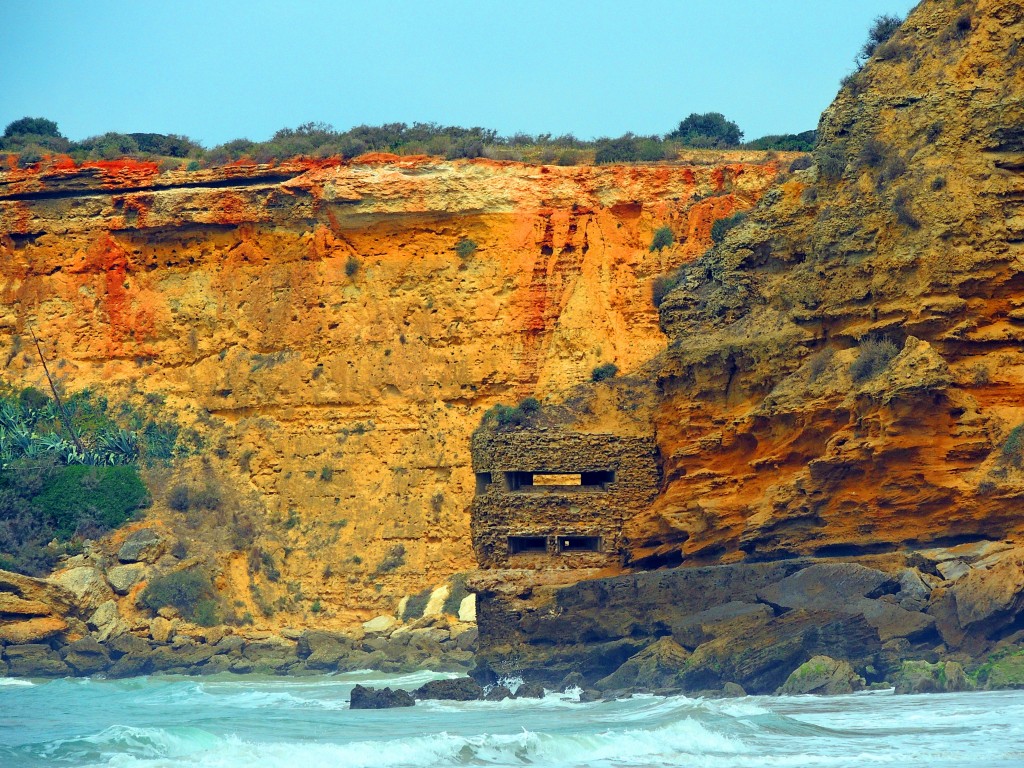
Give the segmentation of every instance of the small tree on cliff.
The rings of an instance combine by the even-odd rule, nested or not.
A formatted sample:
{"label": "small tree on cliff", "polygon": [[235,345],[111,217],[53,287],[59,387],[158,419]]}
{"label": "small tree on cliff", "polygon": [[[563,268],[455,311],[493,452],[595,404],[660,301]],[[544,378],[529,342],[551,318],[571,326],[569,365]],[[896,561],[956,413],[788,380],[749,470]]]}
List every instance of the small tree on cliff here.
{"label": "small tree on cliff", "polygon": [[667,138],[680,140],[684,145],[702,147],[730,147],[738,145],[742,139],[743,132],[736,123],[725,118],[723,114],[715,112],[702,114],[692,113],[680,123],[677,129],[668,134]]}
{"label": "small tree on cliff", "polygon": [[24,117],[8,124],[3,134],[5,138],[23,135],[44,136],[58,138],[63,138],[55,121],[42,118]]}

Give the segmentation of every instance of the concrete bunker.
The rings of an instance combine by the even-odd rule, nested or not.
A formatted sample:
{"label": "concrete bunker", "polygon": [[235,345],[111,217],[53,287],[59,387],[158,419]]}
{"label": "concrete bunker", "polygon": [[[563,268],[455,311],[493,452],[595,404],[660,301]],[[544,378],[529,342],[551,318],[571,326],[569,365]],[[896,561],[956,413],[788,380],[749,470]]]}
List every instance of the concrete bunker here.
{"label": "concrete bunker", "polygon": [[647,508],[659,492],[660,471],[656,444],[651,437],[575,432],[551,427],[539,429],[478,430],[473,439],[473,467],[476,478],[476,493],[472,507],[471,527],[475,552],[481,568],[603,568],[621,564],[623,521]]}

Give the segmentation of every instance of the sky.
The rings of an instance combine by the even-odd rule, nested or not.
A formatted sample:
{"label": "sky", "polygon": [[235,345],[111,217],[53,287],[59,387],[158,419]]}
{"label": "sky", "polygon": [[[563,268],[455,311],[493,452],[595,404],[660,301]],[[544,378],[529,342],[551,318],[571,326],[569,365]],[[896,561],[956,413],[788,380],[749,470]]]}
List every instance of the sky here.
{"label": "sky", "polygon": [[739,123],[748,141],[765,134],[798,132],[814,128],[848,72],[874,18],[880,14],[905,15],[916,3],[910,0],[639,0],[632,3],[601,0],[470,0],[272,0],[0,0],[0,127],[26,115],[56,120],[63,134],[75,140],[110,131],[184,134],[209,147],[235,138],[268,139],[277,129],[322,120],[341,130],[360,124],[431,122],[498,129],[499,133],[573,133],[580,138],[667,133],[690,113],[716,111]]}

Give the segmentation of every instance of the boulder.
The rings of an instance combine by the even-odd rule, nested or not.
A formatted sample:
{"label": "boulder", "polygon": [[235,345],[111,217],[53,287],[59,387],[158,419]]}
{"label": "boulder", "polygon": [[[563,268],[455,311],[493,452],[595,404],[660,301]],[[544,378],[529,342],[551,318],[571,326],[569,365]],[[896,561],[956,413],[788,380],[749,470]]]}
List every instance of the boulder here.
{"label": "boulder", "polygon": [[9,667],[9,675],[15,677],[62,677],[72,675],[71,670],[56,652],[47,645],[43,644],[17,644],[5,646],[4,655]]}
{"label": "boulder", "polygon": [[74,596],[76,602],[83,610],[94,611],[104,602],[111,600],[114,596],[101,571],[97,568],[86,565],[72,568],[61,572],[51,577],[51,581],[64,588]]}
{"label": "boulder", "polygon": [[126,595],[137,584],[145,578],[148,571],[147,567],[141,563],[132,563],[113,567],[108,570],[106,574],[107,579],[114,591],[119,595]]}
{"label": "boulder", "polygon": [[479,633],[477,627],[472,627],[461,632],[457,635],[453,635],[456,647],[460,651],[472,651],[476,649]]}
{"label": "boulder", "polygon": [[117,679],[140,676],[150,673],[153,669],[150,651],[144,654],[127,654],[122,656],[113,663],[105,673],[108,678]]}
{"label": "boulder", "polygon": [[611,674],[597,681],[593,686],[602,691],[626,689],[636,689],[653,690],[661,688],[682,688],[682,674],[685,669],[690,653],[671,638],[663,637],[627,660]]}
{"label": "boulder", "polygon": [[37,615],[47,615],[51,614],[63,616],[68,614],[74,601],[74,596],[61,586],[48,580],[31,577],[7,571],[0,569],[0,594],[6,594],[47,607],[46,613]]}
{"label": "boulder", "polygon": [[352,690],[350,698],[350,709],[379,709],[415,706],[415,700],[411,694],[403,690],[393,690],[389,687],[378,689],[357,685]]}
{"label": "boulder", "polygon": [[11,592],[0,592],[0,614],[12,616],[46,616],[53,613],[53,608],[42,601],[22,598]]}
{"label": "boulder", "polygon": [[33,644],[60,634],[68,630],[68,623],[62,618],[55,616],[42,616],[18,621],[14,621],[0,624],[0,641],[9,644]]}
{"label": "boulder", "polygon": [[971,567],[967,564],[960,560],[950,560],[952,561],[941,562],[936,564],[936,570],[945,581],[955,581],[967,574],[971,571]]}
{"label": "boulder", "polygon": [[974,686],[959,663],[950,661],[933,663],[921,660],[907,660],[902,663],[893,681],[896,694],[911,694],[941,692],[954,692],[972,690]]}
{"label": "boulder", "polygon": [[468,677],[430,681],[413,692],[414,697],[418,699],[429,699],[463,701],[479,700],[484,697],[484,690],[476,681]]}
{"label": "boulder", "polygon": [[108,600],[99,606],[86,622],[98,641],[102,642],[127,632],[129,628],[119,613],[117,603],[113,600]]}
{"label": "boulder", "polygon": [[85,676],[96,674],[105,670],[110,664],[110,659],[105,647],[89,635],[68,645],[61,649],[61,655],[67,665],[73,669],[76,674]]}
{"label": "boulder", "polygon": [[863,688],[865,683],[864,679],[857,675],[848,662],[836,660],[827,656],[815,656],[792,672],[783,685],[778,689],[777,694],[784,695],[815,694],[832,695],[848,694]]}
{"label": "boulder", "polygon": [[134,563],[138,562],[153,563],[162,555],[166,548],[165,538],[157,531],[151,528],[143,528],[132,533],[125,539],[117,554],[118,560],[123,563]]}
{"label": "boulder", "polygon": [[484,700],[491,702],[502,701],[512,697],[512,693],[508,687],[504,685],[495,685],[488,691],[484,697]]}
{"label": "boulder", "polygon": [[178,620],[171,620],[157,616],[149,623],[149,632],[150,636],[155,642],[162,643],[166,643],[171,642],[175,635]]}
{"label": "boulder", "polygon": [[860,668],[869,665],[881,648],[877,630],[870,626],[862,615],[833,612],[793,610],[739,637],[722,637],[698,647],[690,657],[682,676],[686,690],[720,689],[726,682],[738,683],[748,692],[757,695],[774,693],[788,678],[787,670],[792,670],[817,654],[847,660]]}
{"label": "boulder", "polygon": [[1017,548],[1004,553],[986,567],[977,567],[950,588],[955,596],[957,616],[960,626],[965,630],[979,629],[987,635],[1004,626],[1012,623],[1024,607],[1024,548]]}
{"label": "boulder", "polygon": [[924,579],[919,571],[913,568],[906,568],[899,572],[899,591],[897,595],[900,607],[906,610],[917,611],[923,610],[926,606],[931,593],[932,588]]}
{"label": "boulder", "polygon": [[363,630],[368,633],[386,633],[397,626],[399,622],[395,616],[387,615],[381,615],[362,624]]}
{"label": "boulder", "polygon": [[122,656],[131,654],[136,655],[147,655],[152,649],[152,645],[146,639],[130,634],[123,634],[112,638],[105,643],[106,647],[113,658],[118,659]]}
{"label": "boulder", "polygon": [[458,618],[460,622],[476,623],[476,594],[468,594],[460,603],[458,613]]}
{"label": "boulder", "polygon": [[991,690],[1004,689],[1024,689],[1024,650],[1019,650],[988,663],[982,669],[982,673],[979,678],[984,677],[985,687]]}
{"label": "boulder", "polygon": [[853,563],[829,563],[812,565],[759,591],[758,596],[762,601],[781,608],[831,611],[844,610],[851,602],[883,593],[887,588],[894,593],[898,588],[898,582],[888,574]]}
{"label": "boulder", "polygon": [[535,682],[526,682],[519,686],[514,695],[514,698],[519,699],[529,698],[534,699],[542,699],[545,695],[545,690],[542,684]]}

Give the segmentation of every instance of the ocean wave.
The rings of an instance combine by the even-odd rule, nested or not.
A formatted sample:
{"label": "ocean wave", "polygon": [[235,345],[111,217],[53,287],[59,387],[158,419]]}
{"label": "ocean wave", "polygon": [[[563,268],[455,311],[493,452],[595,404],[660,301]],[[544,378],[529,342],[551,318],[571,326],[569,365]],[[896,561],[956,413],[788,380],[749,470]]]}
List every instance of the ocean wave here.
{"label": "ocean wave", "polygon": [[0,686],[34,686],[36,684],[28,680],[18,678],[0,677]]}

